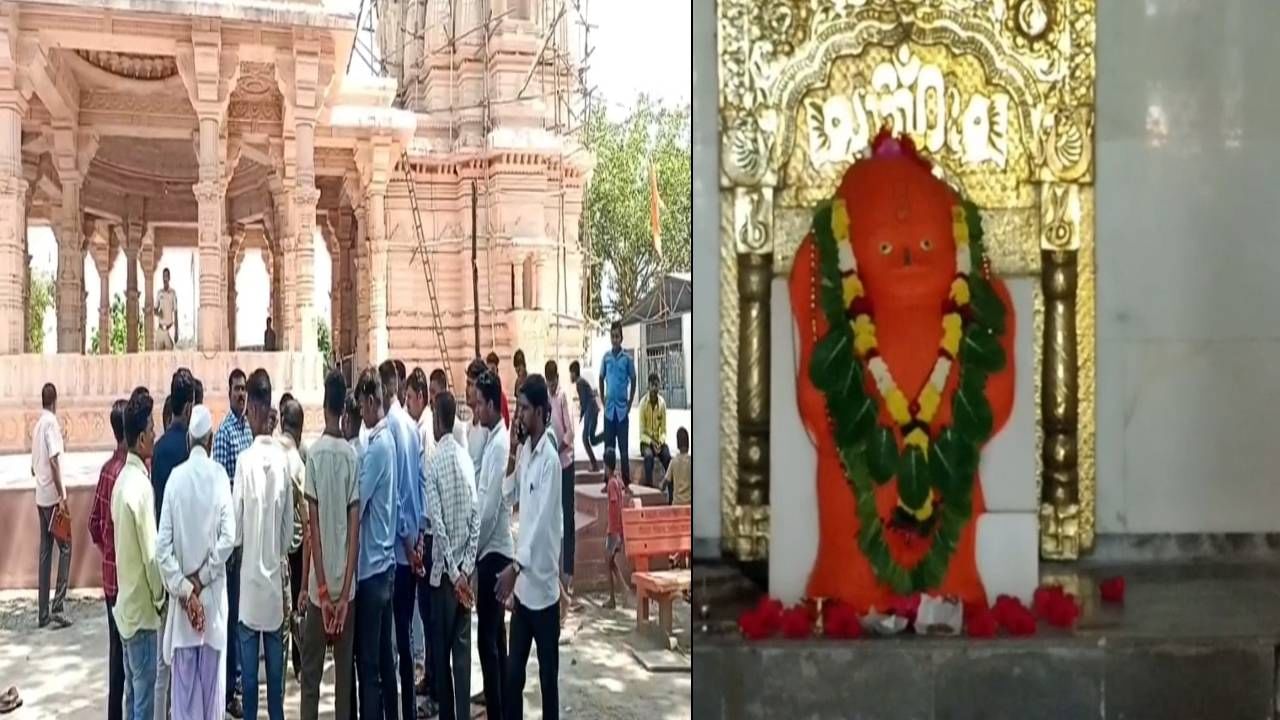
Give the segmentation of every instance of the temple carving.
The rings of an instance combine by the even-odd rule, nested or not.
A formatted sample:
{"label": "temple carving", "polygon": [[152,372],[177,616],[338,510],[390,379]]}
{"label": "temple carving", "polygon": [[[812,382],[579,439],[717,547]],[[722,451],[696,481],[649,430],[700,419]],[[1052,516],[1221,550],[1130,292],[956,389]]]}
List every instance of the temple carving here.
{"label": "temple carving", "polygon": [[[591,156],[575,143],[563,101],[580,85],[566,53],[547,53],[547,38],[567,23],[520,2],[459,2],[452,5],[399,2],[400,14],[384,9],[372,31],[381,58],[372,72],[361,69],[358,17],[327,12],[318,2],[242,1],[193,5],[175,0],[113,0],[94,4],[0,2],[0,353],[9,371],[0,382],[0,451],[24,451],[42,381],[59,383],[71,448],[107,447],[110,429],[89,417],[140,382],[162,388],[171,370],[185,363],[204,379],[210,404],[225,403],[226,372],[232,367],[266,367],[315,411],[326,361],[357,368],[392,357],[426,368],[447,367],[458,384],[468,358],[493,350],[506,358],[522,347],[533,362],[576,359],[583,353],[582,257],[577,235],[584,187],[592,168]],[[179,247],[196,254],[195,333],[175,356],[156,352],[156,298],[166,252]],[[119,257],[127,264],[125,356],[87,358],[85,258],[106,278]],[[29,226],[48,226],[58,242],[55,287],[57,357],[28,354]],[[317,351],[316,237],[322,237],[329,256],[331,358]],[[247,251],[261,252],[267,269],[269,307],[245,307],[235,283]],[[273,318],[279,352],[257,354],[263,339],[236,337],[237,313],[265,313]],[[109,284],[102,281],[97,326],[105,338],[111,325]]]}

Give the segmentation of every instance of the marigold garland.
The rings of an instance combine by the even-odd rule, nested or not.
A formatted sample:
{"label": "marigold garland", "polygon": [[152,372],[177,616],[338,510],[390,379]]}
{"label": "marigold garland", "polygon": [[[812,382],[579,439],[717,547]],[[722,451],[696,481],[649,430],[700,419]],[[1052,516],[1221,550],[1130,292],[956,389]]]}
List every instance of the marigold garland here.
{"label": "marigold garland", "polygon": [[[849,216],[844,202],[839,199],[819,206],[813,224],[819,270],[819,298],[830,329],[816,344],[810,370],[815,385],[825,393],[840,456],[855,499],[860,523],[859,544],[879,580],[899,593],[930,589],[941,583],[963,526],[971,514],[970,492],[981,446],[990,436],[994,419],[984,392],[988,375],[1002,368],[1006,359],[997,339],[1004,330],[1004,307],[983,275],[971,276],[972,268],[986,268],[980,217],[974,204],[957,199],[952,214],[957,268],[945,308],[939,356],[927,382],[913,401],[899,389],[878,352],[872,306],[861,281],[849,236]],[[916,566],[906,569],[889,555],[883,522],[876,510],[872,485],[898,478],[899,503],[921,522],[931,518],[938,500],[942,511],[929,552]],[[960,379],[952,401],[953,421],[934,436],[929,432],[953,366],[960,368]],[[898,431],[878,424],[876,405],[863,386],[865,372],[871,372],[873,383]]]}

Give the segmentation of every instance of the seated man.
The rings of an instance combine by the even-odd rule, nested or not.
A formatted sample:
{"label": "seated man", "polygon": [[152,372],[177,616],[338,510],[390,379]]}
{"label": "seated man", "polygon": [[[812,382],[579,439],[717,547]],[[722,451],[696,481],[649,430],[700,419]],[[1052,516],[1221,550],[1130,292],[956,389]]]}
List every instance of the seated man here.
{"label": "seated man", "polygon": [[[660,380],[657,373],[650,373],[648,378],[649,390],[641,404],[641,423],[640,442],[644,466],[644,485],[654,487],[654,471],[655,459],[660,460],[662,464],[662,473],[664,477],[671,462],[671,455],[666,440],[666,419],[667,411],[664,399],[659,392]],[[623,457],[620,462],[628,463],[630,459]]]}

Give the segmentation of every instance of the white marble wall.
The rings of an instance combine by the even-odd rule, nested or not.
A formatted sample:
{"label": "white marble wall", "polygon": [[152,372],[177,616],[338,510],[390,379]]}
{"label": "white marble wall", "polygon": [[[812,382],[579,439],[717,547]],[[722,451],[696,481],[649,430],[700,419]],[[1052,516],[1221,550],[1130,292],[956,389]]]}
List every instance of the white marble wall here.
{"label": "white marble wall", "polygon": [[695,311],[692,315],[692,368],[691,383],[693,404],[701,409],[703,421],[694,424],[692,441],[696,457],[694,465],[694,552],[699,556],[717,556],[719,552],[720,520],[720,468],[719,445],[720,389],[719,366],[719,251],[718,148],[717,109],[718,105],[715,2],[694,2],[692,11],[693,89],[693,279]]}
{"label": "white marble wall", "polygon": [[1280,4],[1270,0],[1226,0],[1211,3],[1180,0],[1120,0],[1098,4],[1097,240],[1098,280],[1098,529],[1108,533],[1280,531],[1280,444],[1274,436],[1280,393],[1280,148],[1275,133],[1280,124],[1280,95],[1275,78],[1280,46],[1273,41],[1280,22]]}

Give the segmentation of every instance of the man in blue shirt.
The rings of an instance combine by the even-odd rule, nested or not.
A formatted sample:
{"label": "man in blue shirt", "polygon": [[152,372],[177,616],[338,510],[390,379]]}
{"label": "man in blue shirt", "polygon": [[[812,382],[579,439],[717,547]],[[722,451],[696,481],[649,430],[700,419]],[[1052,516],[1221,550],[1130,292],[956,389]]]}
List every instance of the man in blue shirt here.
{"label": "man in blue shirt", "polygon": [[[246,413],[247,397],[247,377],[241,369],[237,368],[230,373],[228,381],[229,412],[216,431],[212,451],[212,458],[221,464],[227,472],[228,478],[234,479],[238,455],[252,444],[253,436]],[[227,645],[226,680],[227,712],[235,718],[243,718],[242,699],[240,695],[240,670],[237,643],[230,641]],[[241,549],[237,548],[226,564],[228,604],[228,628],[236,628],[239,621],[240,575]]]}
{"label": "man in blue shirt", "polygon": [[[154,502],[158,526],[166,486],[173,469],[188,460],[189,450],[187,436],[187,428],[192,410],[195,390],[195,379],[189,369],[182,367],[172,375],[168,402],[171,408],[172,418],[164,433],[155,443],[152,456],[151,479],[155,495]],[[157,654],[157,668],[155,684],[155,705],[158,715],[168,716],[171,668],[165,661],[163,651]],[[158,635],[163,646],[163,632]]]}
{"label": "man in blue shirt", "polygon": [[[400,684],[401,718],[415,718],[414,664],[411,640],[415,603],[419,593],[427,593],[422,581],[425,575],[423,537],[427,527],[421,461],[421,442],[416,424],[401,404],[399,375],[395,361],[387,360],[379,366],[387,430],[394,442],[395,456],[394,473],[397,502],[396,513],[395,571],[393,609]],[[423,616],[423,628],[431,625]]]}
{"label": "man in blue shirt", "polygon": [[[394,644],[393,593],[397,538],[396,451],[394,438],[384,415],[383,391],[378,372],[369,367],[361,373],[356,390],[364,425],[372,428],[360,460],[359,479],[360,503],[360,539],[357,575],[356,610],[356,658],[358,678],[359,705],[364,718],[380,718],[384,716],[384,707],[397,708],[396,659]],[[394,708],[388,715],[397,715]]]}
{"label": "man in blue shirt", "polygon": [[600,373],[600,395],[604,410],[604,449],[606,453],[616,445],[624,483],[630,485],[630,460],[628,452],[629,424],[629,412],[634,403],[636,388],[636,372],[633,360],[622,348],[622,324],[614,320],[610,330],[612,349],[603,356]]}

